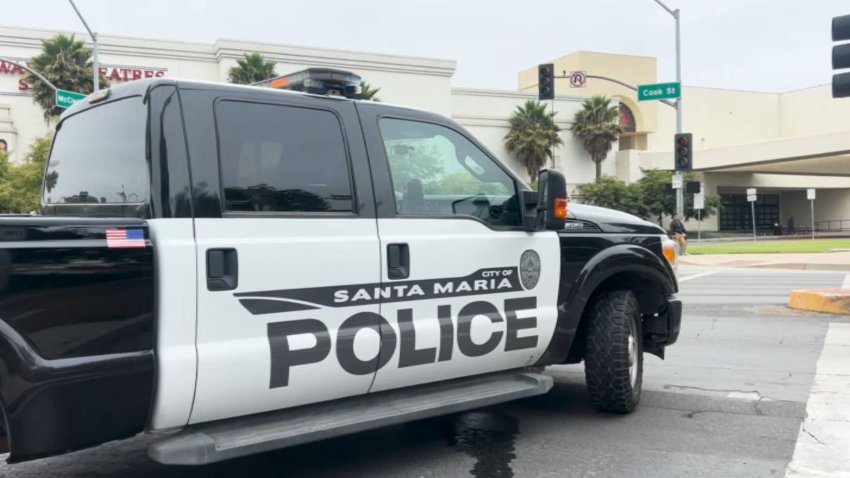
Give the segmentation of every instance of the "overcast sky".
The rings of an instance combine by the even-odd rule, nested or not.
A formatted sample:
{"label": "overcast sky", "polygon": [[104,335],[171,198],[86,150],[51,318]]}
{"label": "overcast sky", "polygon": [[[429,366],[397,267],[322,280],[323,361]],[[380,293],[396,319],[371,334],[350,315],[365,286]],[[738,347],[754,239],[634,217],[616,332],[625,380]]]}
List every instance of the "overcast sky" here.
{"label": "overcast sky", "polygon": [[[453,82],[457,86],[516,89],[516,72],[578,49],[652,56],[659,58],[659,81],[675,80],[674,19],[651,0],[283,0],[266,2],[257,0],[139,0],[135,1],[75,0],[92,28],[102,33],[190,41],[210,42],[225,38],[442,58],[457,60],[458,66]],[[683,82],[690,85],[765,91],[787,91],[831,82],[831,17],[850,13],[849,0],[665,0],[670,7],[682,9]],[[84,31],[67,0],[6,1],[0,11],[1,25]]]}

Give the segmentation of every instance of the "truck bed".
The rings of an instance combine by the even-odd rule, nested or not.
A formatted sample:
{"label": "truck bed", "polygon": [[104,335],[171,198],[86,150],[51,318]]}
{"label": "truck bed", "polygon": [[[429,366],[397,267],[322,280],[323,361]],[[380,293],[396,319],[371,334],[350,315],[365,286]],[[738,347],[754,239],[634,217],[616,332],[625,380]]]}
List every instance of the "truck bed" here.
{"label": "truck bed", "polygon": [[[0,369],[4,378],[0,385],[0,401],[5,417],[3,429],[14,461],[80,448],[104,441],[133,435],[144,428],[153,386],[154,275],[153,252],[144,220],[128,218],[4,217],[0,219]],[[143,237],[143,241],[106,240],[108,229],[119,236],[128,230]]]}

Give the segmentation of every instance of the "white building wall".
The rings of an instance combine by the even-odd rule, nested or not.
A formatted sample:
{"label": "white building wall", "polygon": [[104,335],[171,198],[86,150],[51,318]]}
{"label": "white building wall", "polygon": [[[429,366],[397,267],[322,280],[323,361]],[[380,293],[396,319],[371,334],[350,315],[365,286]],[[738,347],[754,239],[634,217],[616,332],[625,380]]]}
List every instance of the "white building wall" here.
{"label": "white building wall", "polygon": [[847,101],[831,98],[831,85],[822,85],[815,87],[782,93],[780,97],[781,127],[780,133],[782,136],[793,137],[845,131],[850,135],[850,108]]}
{"label": "white building wall", "polygon": [[[780,136],[780,94],[684,86],[683,91],[683,132],[693,132],[695,150],[707,149],[774,139]],[[675,132],[675,109],[663,105],[658,107],[658,130],[648,138],[648,149],[652,151],[672,151],[673,136]]]}

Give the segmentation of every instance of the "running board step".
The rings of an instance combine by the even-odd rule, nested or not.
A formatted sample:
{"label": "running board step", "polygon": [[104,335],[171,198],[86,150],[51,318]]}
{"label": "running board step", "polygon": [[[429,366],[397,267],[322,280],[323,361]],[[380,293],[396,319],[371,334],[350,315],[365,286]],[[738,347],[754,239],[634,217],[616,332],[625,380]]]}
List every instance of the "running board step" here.
{"label": "running board step", "polygon": [[545,393],[553,387],[553,378],[547,375],[523,372],[511,372],[468,378],[377,393],[296,408],[190,426],[179,433],[151,444],[148,451],[151,458],[159,463],[174,465],[201,465],[292,446],[405,422],[458,412]]}

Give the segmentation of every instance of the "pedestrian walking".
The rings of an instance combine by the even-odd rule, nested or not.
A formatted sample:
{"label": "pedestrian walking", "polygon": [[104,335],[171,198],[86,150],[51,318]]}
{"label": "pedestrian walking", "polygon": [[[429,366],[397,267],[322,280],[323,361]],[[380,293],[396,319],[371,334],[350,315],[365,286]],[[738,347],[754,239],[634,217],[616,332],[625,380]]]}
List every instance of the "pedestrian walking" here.
{"label": "pedestrian walking", "polygon": [[685,256],[687,255],[687,231],[683,223],[680,214],[675,214],[670,225],[670,232],[673,240],[679,245],[680,255]]}

